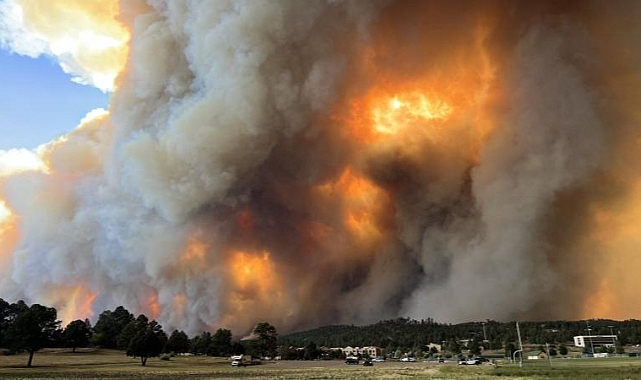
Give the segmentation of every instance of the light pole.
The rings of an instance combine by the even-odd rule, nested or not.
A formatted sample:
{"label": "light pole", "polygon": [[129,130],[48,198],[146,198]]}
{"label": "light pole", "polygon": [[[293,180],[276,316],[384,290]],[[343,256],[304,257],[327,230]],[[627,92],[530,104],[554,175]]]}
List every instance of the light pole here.
{"label": "light pole", "polygon": [[[482,322],[483,332],[484,339],[484,343],[487,342],[486,331],[485,326],[486,322]],[[491,345],[489,347],[491,350]]]}
{"label": "light pole", "polygon": [[612,330],[614,326],[611,325],[607,327],[611,328],[610,329],[611,334],[613,342],[613,348],[616,348],[616,344],[615,335],[613,334],[613,330]]}
{"label": "light pole", "polygon": [[586,321],[586,325],[590,342],[591,347],[592,357],[594,357],[594,348],[592,339],[591,334],[591,329],[589,325],[587,319]]}
{"label": "light pole", "polygon": [[549,362],[550,366],[551,368],[552,366],[552,360],[550,354],[550,350],[549,345],[546,341],[546,349]]}
{"label": "light pole", "polygon": [[520,358],[519,367],[522,367],[523,359],[523,349],[520,332],[519,326],[518,322],[516,322],[516,326],[518,339],[519,343],[519,349],[517,352],[521,351],[520,352]]}

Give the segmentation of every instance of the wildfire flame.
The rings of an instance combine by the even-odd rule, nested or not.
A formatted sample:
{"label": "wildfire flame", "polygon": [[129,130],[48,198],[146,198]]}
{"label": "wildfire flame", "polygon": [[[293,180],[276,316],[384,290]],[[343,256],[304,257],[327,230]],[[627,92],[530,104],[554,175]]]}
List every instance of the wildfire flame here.
{"label": "wildfire flame", "polygon": [[186,247],[183,251],[182,256],[182,262],[187,263],[193,263],[197,265],[201,264],[204,262],[208,246],[205,242],[200,239],[200,232],[197,232],[189,236]]}
{"label": "wildfire flame", "polygon": [[161,307],[159,303],[158,296],[157,292],[154,292],[148,299],[148,303],[147,307],[148,311],[148,317],[151,319],[158,319],[159,316],[161,311]]}
{"label": "wildfire flame", "polygon": [[229,260],[229,273],[230,281],[224,303],[226,311],[225,316],[220,323],[224,325],[233,326],[238,325],[239,321],[254,320],[255,316],[250,312],[255,308],[259,308],[269,315],[278,314],[280,309],[286,305],[284,286],[278,270],[269,252],[265,251],[252,253],[243,251],[236,251],[231,254]]}
{"label": "wildfire flame", "polygon": [[453,108],[448,104],[442,101],[437,98],[431,99],[419,92],[413,92],[395,96],[379,105],[372,108],[372,119],[375,130],[381,133],[393,135],[401,131],[406,129],[426,127],[424,123],[434,120],[445,120],[453,113]]}
{"label": "wildfire flame", "polygon": [[94,317],[93,304],[98,295],[98,293],[92,291],[87,288],[86,285],[79,285],[74,288],[60,287],[56,292],[59,302],[63,305],[58,311],[58,317],[62,320],[63,324],[67,324],[72,321],[78,319],[82,320]]}

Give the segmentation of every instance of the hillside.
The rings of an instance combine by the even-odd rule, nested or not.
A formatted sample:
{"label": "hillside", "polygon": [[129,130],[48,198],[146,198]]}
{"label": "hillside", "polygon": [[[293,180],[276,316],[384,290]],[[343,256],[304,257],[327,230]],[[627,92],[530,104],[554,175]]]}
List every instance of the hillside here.
{"label": "hillside", "polygon": [[[309,342],[315,342],[318,346],[335,347],[374,345],[384,348],[410,348],[433,343],[439,344],[453,340],[471,339],[481,342],[485,338],[488,342],[489,348],[496,349],[504,346],[506,342],[517,342],[516,322],[501,322],[493,321],[452,324],[437,323],[429,319],[420,321],[404,318],[382,321],[375,324],[362,326],[346,325],[323,326],[312,330],[297,332],[281,336],[279,340],[280,345],[302,347]],[[594,335],[610,335],[610,331],[617,335],[621,344],[641,344],[641,321],[636,320],[618,321],[602,319],[586,321],[553,321],[519,322],[523,344],[543,344],[547,343],[560,344],[570,344],[576,335],[588,335],[587,326],[590,325],[590,333]]]}

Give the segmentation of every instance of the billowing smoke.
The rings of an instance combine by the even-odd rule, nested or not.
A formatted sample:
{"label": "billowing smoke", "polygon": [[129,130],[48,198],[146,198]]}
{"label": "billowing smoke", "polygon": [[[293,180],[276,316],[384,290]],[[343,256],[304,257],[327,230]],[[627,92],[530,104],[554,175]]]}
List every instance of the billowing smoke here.
{"label": "billowing smoke", "polygon": [[[242,334],[263,319],[286,331],[332,323],[366,323],[402,315],[444,321],[525,318],[638,317],[641,310],[635,296],[641,234],[641,127],[641,6],[633,1],[468,2],[422,1],[125,1],[108,5],[109,12],[97,12],[97,2],[55,2],[58,11],[33,13],[31,1],[5,2],[3,11],[14,16],[1,27],[3,44],[23,53],[31,35],[43,46],[38,52],[56,55],[82,81],[107,89],[112,85],[95,79],[94,73],[117,73],[109,110],[91,114],[70,134],[31,153],[32,165],[18,170],[1,169],[10,152],[0,155],[0,297],[54,305],[67,321],[121,305],[158,319],[165,327],[195,331],[220,325]],[[84,55],[87,44],[67,42],[75,54],[57,53],[55,46],[93,25],[83,15],[106,27],[85,35],[115,34],[90,45],[94,54]],[[84,62],[103,63],[104,46],[127,59],[96,66]]]}

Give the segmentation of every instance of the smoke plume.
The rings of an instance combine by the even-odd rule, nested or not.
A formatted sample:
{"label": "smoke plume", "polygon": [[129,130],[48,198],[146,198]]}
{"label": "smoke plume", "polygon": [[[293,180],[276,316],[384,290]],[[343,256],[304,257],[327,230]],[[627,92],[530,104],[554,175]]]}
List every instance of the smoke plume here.
{"label": "smoke plume", "polygon": [[3,169],[4,152],[0,158],[0,297],[55,305],[66,322],[121,305],[159,320],[165,327],[195,331],[223,326],[243,335],[259,321],[268,321],[284,331],[336,323],[367,323],[400,315],[449,322],[489,319],[540,318],[637,317],[641,311],[635,298],[636,268],[640,268],[641,168],[641,56],[640,5],[632,1],[493,1],[473,2],[419,1],[192,1],[54,2],[52,12],[34,12],[32,1],[6,1],[0,40],[21,55],[53,54],[80,81],[113,90],[109,110],[90,114],[73,132],[30,153],[34,164],[20,170]]}

